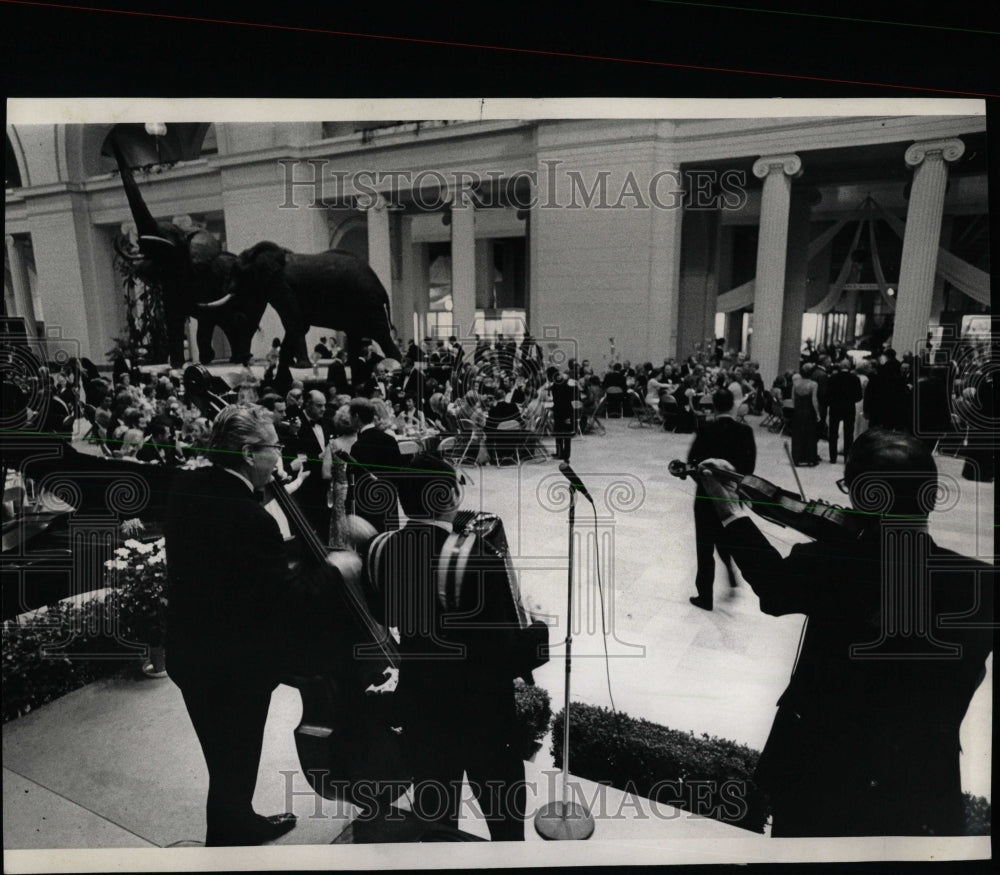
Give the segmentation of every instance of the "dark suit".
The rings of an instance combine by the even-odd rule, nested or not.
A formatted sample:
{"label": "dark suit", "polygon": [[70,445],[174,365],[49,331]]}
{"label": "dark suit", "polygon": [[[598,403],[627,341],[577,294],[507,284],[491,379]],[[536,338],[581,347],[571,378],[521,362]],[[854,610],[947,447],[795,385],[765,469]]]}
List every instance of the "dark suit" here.
{"label": "dark suit", "polygon": [[828,435],[830,462],[837,462],[838,431],[842,421],[844,426],[844,452],[845,458],[852,449],[856,414],[856,403],[863,399],[863,391],[860,380],[856,375],[847,371],[837,371],[829,378],[827,386],[827,398],[829,413],[829,426]]}
{"label": "dark suit", "polygon": [[[688,463],[695,464],[710,458],[726,459],[742,474],[753,474],[756,458],[756,448],[752,428],[727,416],[720,416],[713,421],[706,423],[696,435],[688,454]],[[715,572],[715,550],[719,552],[728,573],[730,585],[735,587],[736,581],[728,550],[721,539],[722,528],[713,502],[696,496],[694,507],[696,550],[698,565],[696,583],[698,597],[706,607],[712,607]]]}
{"label": "dark suit", "polygon": [[393,436],[376,427],[371,427],[359,432],[358,437],[351,449],[351,454],[360,467],[355,478],[355,498],[357,514],[368,520],[378,531],[383,532],[398,525],[398,516],[395,479],[403,465],[403,458],[397,442]]}
{"label": "dark suit", "polygon": [[[786,559],[771,546],[749,518],[736,518],[725,528],[724,538],[742,573],[759,598],[761,610],[772,615],[804,613],[808,621],[791,681],[779,700],[776,718],[758,765],[756,781],[772,798],[773,836],[856,835],[957,835],[963,831],[963,815],[959,763],[959,728],[973,694],[983,676],[993,637],[987,623],[992,616],[995,572],[985,564],[937,547],[926,534],[915,536],[913,552],[902,558],[883,555],[880,534],[833,546],[819,542],[794,546]],[[910,572],[924,571],[924,580],[890,574],[883,584],[882,570],[901,564]],[[917,606],[905,620],[882,618],[887,606]],[[878,641],[886,636],[882,651],[853,655],[850,647]],[[941,644],[931,644],[926,636],[894,634],[923,627]],[[958,653],[943,654],[941,645],[959,645]],[[909,588],[927,586],[926,600]]]}
{"label": "dark suit", "polygon": [[[387,624],[399,628],[400,637],[400,670],[397,694],[410,763],[414,771],[414,810],[426,819],[455,828],[464,771],[486,818],[493,840],[523,840],[526,799],[523,762],[514,742],[517,724],[513,680],[547,661],[548,630],[542,622],[519,628],[503,559],[477,535],[465,541],[468,553],[449,539],[451,527],[420,522],[377,538],[368,554],[369,574],[383,597],[375,610]],[[451,556],[465,556],[465,574],[456,578],[457,559],[441,559],[448,545],[458,548]],[[439,596],[438,571],[442,564],[448,583]],[[456,622],[456,613],[461,613],[465,622]]]}
{"label": "dark suit", "polygon": [[329,483],[322,478],[322,457],[327,443],[330,437],[330,426],[322,420],[318,421],[322,435],[322,440],[317,436],[314,426],[318,423],[304,416],[299,431],[291,449],[297,454],[303,454],[307,457],[303,465],[310,474],[293,495],[293,499],[303,512],[322,542],[326,544],[329,534],[329,522],[330,510],[327,504],[327,498]]}
{"label": "dark suit", "polygon": [[142,462],[172,466],[177,466],[184,463],[184,458],[173,444],[154,444],[148,441],[136,452],[136,459]]}
{"label": "dark suit", "polygon": [[337,394],[350,394],[349,382],[347,378],[346,369],[345,365],[339,358],[335,358],[328,367],[327,376],[327,386],[336,388]]}
{"label": "dark suit", "polygon": [[215,466],[191,472],[179,472],[174,479],[164,524],[168,578],[166,649],[168,674],[180,688],[208,766],[207,845],[245,844],[257,819],[252,803],[271,692],[277,686],[287,627],[287,569],[282,538],[275,520],[265,511],[249,487],[234,475]]}

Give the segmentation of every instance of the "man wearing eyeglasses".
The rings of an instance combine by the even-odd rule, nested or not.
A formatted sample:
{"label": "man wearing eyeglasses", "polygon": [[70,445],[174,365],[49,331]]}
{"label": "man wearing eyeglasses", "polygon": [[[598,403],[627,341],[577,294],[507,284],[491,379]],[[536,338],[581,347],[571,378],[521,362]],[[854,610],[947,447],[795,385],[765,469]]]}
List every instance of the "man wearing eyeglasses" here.
{"label": "man wearing eyeglasses", "polygon": [[288,812],[267,817],[255,813],[252,803],[271,695],[278,682],[290,631],[289,614],[292,582],[289,578],[282,537],[276,520],[261,506],[259,493],[270,480],[282,452],[270,413],[259,406],[229,406],[216,416],[209,445],[211,466],[176,475],[164,523],[168,585],[166,644],[168,674],[180,688],[209,770],[206,846],[256,845],[278,838],[294,827],[297,818]]}
{"label": "man wearing eyeglasses", "polygon": [[797,660],[758,765],[755,781],[771,798],[773,837],[963,834],[959,731],[974,692],[985,675],[985,662],[992,649],[992,617],[995,574],[993,567],[938,546],[929,535],[928,520],[939,486],[934,456],[916,437],[896,431],[869,429],[854,442],[839,487],[849,494],[860,525],[835,541],[798,544],[784,559],[744,513],[733,490],[710,475],[713,468],[733,468],[718,457],[705,460],[699,491],[713,498],[728,549],[768,615],[805,614],[807,620]]}

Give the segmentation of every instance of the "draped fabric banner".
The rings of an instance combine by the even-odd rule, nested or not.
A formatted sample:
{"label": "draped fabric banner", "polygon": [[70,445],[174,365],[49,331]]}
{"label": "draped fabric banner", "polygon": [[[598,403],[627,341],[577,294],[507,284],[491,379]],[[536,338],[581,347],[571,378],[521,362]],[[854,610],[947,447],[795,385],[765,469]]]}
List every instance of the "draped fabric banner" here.
{"label": "draped fabric banner", "polygon": [[[939,246],[936,272],[960,291],[984,306],[990,306],[989,274],[979,269]],[[902,240],[905,234],[905,223],[889,213],[876,203],[875,206],[880,216]]]}
{"label": "draped fabric banner", "polygon": [[831,286],[825,297],[815,305],[806,311],[810,313],[824,314],[830,312],[840,301],[844,286],[849,280],[852,274],[858,269],[852,257],[857,247],[866,219],[860,219],[846,257],[836,280]]}
{"label": "draped fabric banner", "polygon": [[877,247],[874,226],[874,220],[869,219],[868,223],[870,247],[873,264],[873,269],[875,273],[880,295],[891,311],[895,312],[895,299],[888,294],[888,288]]}
{"label": "draped fabric banner", "polygon": [[749,281],[725,293],[717,296],[716,312],[726,313],[748,308],[753,305],[755,293],[755,279]]}
{"label": "draped fabric banner", "polygon": [[[852,257],[858,245],[864,226],[868,225],[871,258],[881,297],[890,310],[895,311],[896,299],[888,295],[889,284],[885,276],[877,246],[874,227],[875,211],[902,240],[905,232],[905,223],[885,210],[873,198],[867,197],[859,208],[838,221],[811,241],[808,248],[808,257],[811,261],[830,244],[842,228],[851,221],[858,221],[858,226],[839,275],[823,299],[805,312],[826,315],[840,304],[845,284],[850,282],[856,267]],[[938,252],[937,273],[963,293],[979,303],[989,307],[990,301],[989,274],[979,269],[941,247]],[[755,280],[749,281],[718,296],[716,312],[727,313],[752,307],[755,294]]]}

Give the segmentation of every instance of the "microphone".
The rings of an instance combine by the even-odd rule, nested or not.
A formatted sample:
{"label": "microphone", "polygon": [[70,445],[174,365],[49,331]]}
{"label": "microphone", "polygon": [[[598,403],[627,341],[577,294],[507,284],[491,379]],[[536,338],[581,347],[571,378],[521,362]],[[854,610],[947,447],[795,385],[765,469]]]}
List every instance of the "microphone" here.
{"label": "microphone", "polygon": [[568,462],[562,462],[559,466],[559,470],[568,480],[573,488],[579,492],[593,505],[594,501],[582,481],[570,466]]}

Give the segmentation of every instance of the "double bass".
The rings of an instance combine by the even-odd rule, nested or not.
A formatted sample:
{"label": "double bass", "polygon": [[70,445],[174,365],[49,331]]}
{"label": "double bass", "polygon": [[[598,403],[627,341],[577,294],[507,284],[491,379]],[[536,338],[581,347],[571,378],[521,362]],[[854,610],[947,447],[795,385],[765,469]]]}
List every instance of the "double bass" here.
{"label": "double bass", "polygon": [[[403,753],[401,731],[393,723],[392,700],[399,653],[388,631],[373,618],[362,587],[362,561],[352,549],[328,550],[280,481],[274,479],[267,487],[286,519],[298,549],[292,570],[301,584],[297,588],[297,623],[304,636],[291,651],[283,682],[300,690],[303,713],[294,735],[301,768],[312,789],[324,798],[349,801],[369,817],[402,795],[412,781]],[[186,387],[203,411],[220,409],[225,404],[200,384]]]}

